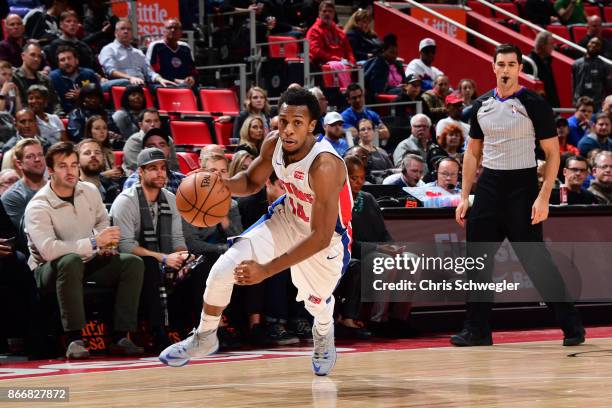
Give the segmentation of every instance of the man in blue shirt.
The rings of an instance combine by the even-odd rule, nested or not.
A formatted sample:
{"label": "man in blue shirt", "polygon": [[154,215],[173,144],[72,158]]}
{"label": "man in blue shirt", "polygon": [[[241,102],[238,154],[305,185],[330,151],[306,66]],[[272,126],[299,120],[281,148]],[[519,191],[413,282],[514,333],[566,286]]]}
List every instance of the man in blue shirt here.
{"label": "man in blue shirt", "polygon": [[359,120],[364,119],[370,119],[378,130],[378,134],[379,140],[387,140],[390,135],[388,128],[382,122],[379,115],[375,112],[365,107],[365,101],[364,92],[360,85],[356,83],[351,83],[346,90],[346,95],[348,102],[351,106],[341,113],[344,121],[344,128],[349,130],[355,138],[358,136],[357,128]]}
{"label": "man in blue shirt", "polygon": [[98,76],[92,69],[81,67],[76,50],[72,47],[64,45],[57,48],[57,62],[58,68],[51,71],[49,77],[58,95],[63,111],[68,113],[75,109],[75,105],[81,88],[91,83],[99,84]]}
{"label": "man in blue shirt", "polygon": [[568,143],[574,146],[578,146],[579,141],[586,135],[588,134],[591,126],[591,118],[593,114],[595,106],[593,99],[587,96],[579,97],[576,103],[576,111],[574,115],[568,119],[568,124],[570,131],[567,142]]}
{"label": "man in blue shirt", "polygon": [[342,116],[336,112],[330,112],[325,115],[324,122],[325,135],[324,137],[332,146],[339,155],[343,157],[349,146],[345,138],[345,131],[343,127],[344,122]]}

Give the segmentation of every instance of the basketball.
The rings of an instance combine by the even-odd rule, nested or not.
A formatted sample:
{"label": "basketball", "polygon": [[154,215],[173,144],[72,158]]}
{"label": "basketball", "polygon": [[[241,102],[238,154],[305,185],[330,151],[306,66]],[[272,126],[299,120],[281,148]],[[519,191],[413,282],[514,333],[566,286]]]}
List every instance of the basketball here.
{"label": "basketball", "polygon": [[193,225],[199,227],[210,227],[217,224],[228,214],[231,204],[231,192],[219,178],[216,174],[208,172],[198,172],[185,177],[179,186],[176,196],[176,200],[177,208],[184,220]]}

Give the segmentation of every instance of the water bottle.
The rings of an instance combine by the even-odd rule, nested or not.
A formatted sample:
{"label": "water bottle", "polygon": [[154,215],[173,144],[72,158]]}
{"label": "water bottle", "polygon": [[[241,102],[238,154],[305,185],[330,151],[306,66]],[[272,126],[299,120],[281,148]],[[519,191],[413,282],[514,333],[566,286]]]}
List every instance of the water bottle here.
{"label": "water bottle", "polygon": [[567,205],[568,203],[568,189],[566,185],[561,183],[559,192],[560,194],[560,204],[563,205]]}

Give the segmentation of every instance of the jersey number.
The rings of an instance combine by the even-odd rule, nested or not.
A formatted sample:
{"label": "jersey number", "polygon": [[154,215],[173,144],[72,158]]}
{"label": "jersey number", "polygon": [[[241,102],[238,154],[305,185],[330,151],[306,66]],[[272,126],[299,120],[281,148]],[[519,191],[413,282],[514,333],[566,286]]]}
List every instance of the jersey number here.
{"label": "jersey number", "polygon": [[306,214],[303,207],[300,203],[297,203],[297,207],[292,197],[289,197],[289,199],[293,214],[301,219],[306,222],[309,222],[309,218]]}

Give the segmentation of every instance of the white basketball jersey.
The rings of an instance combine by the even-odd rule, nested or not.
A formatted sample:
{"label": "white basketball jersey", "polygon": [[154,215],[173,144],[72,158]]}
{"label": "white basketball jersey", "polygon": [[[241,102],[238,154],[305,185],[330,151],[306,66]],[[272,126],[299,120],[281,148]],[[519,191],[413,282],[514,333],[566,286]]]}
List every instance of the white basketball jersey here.
{"label": "white basketball jersey", "polygon": [[[310,152],[300,161],[285,166],[281,139],[279,136],[272,159],[273,167],[278,178],[284,185],[286,192],[283,203],[287,220],[298,233],[305,235],[311,233],[310,222],[312,211],[312,205],[315,197],[309,182],[309,170],[314,160],[320,153],[327,152],[334,155],[343,161],[329,142],[323,138],[319,139],[313,146]],[[352,214],[353,201],[346,167],[344,166],[345,176],[345,184],[338,198],[339,213],[335,231],[339,236],[348,233],[348,237],[352,237],[350,222]]]}

